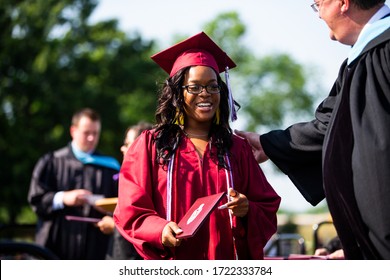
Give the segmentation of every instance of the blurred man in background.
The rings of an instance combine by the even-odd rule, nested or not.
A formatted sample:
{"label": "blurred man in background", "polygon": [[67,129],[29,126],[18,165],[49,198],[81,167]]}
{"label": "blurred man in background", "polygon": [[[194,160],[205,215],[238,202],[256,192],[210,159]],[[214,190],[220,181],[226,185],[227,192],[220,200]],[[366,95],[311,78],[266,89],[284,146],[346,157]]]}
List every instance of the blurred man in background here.
{"label": "blurred man in background", "polygon": [[[96,150],[99,140],[101,129],[101,122],[99,114],[90,108],[84,108],[74,114],[70,128],[70,133],[72,140],[68,145],[58,150],[46,154],[38,160],[33,172],[28,196],[28,200],[38,217],[36,237],[36,243],[49,249],[61,259],[104,259],[107,251],[110,235],[103,233],[96,225],[96,221],[101,219],[105,214],[94,208],[94,202],[97,198],[117,196],[117,182],[113,177],[118,171],[120,167],[118,161],[111,157],[101,155]],[[78,220],[68,220],[69,216],[81,218]],[[87,218],[96,218],[95,222],[90,220]]]}

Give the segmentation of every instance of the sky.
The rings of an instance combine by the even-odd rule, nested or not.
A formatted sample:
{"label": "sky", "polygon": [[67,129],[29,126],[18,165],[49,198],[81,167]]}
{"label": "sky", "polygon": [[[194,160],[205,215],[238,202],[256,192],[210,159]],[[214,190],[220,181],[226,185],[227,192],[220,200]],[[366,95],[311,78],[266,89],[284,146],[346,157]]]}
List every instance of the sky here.
{"label": "sky", "polygon": [[[127,0],[101,0],[91,18],[91,22],[115,18],[119,20],[119,28],[127,33],[138,32],[144,40],[156,40],[162,49],[171,46],[173,34],[182,34],[193,35],[201,31],[204,24],[212,20],[220,13],[236,11],[247,29],[244,41],[251,50],[258,56],[269,55],[276,53],[286,53],[303,66],[314,67],[320,72],[321,83],[324,89],[323,97],[326,97],[337,75],[339,67],[347,55],[350,47],[335,41],[330,40],[327,26],[310,7],[314,0],[292,0],[274,1],[252,0],[181,0],[145,0],[141,1]],[[272,164],[268,162],[261,165],[268,180],[282,198],[281,209],[300,212],[314,208],[306,202],[287,177],[275,171]],[[324,201],[319,205],[325,205]]]}

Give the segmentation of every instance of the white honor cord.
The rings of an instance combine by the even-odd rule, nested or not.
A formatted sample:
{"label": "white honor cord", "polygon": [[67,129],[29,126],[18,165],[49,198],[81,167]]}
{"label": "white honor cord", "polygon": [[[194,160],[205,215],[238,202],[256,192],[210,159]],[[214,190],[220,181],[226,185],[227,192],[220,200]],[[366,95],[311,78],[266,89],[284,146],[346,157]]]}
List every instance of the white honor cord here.
{"label": "white honor cord", "polygon": [[171,158],[168,164],[167,181],[167,200],[166,219],[167,221],[171,221],[171,211],[172,205],[171,207],[172,201],[172,182],[173,170],[175,154],[171,157]]}
{"label": "white honor cord", "polygon": [[[229,189],[232,188],[234,189],[233,179],[232,176],[231,167],[229,159],[230,158],[226,155],[225,154],[225,158],[228,165],[228,169],[225,169],[226,178],[227,184],[227,192],[228,202],[232,201],[231,200],[229,194]],[[233,227],[232,219],[232,215],[230,211],[227,212],[229,212],[229,216],[230,222],[231,227]]]}
{"label": "white honor cord", "polygon": [[[226,154],[225,156],[228,166],[229,172],[226,168],[225,171],[227,183],[227,192],[229,192],[229,188],[235,189],[233,179],[231,166],[229,158]],[[232,215],[231,211],[227,211],[229,212],[229,218],[231,227],[233,230],[233,226]],[[238,260],[237,250],[236,249],[235,245],[234,245],[234,249],[235,259]],[[236,244],[235,243],[235,239],[233,235],[233,244]],[[228,194],[228,200],[230,203],[230,197]]]}

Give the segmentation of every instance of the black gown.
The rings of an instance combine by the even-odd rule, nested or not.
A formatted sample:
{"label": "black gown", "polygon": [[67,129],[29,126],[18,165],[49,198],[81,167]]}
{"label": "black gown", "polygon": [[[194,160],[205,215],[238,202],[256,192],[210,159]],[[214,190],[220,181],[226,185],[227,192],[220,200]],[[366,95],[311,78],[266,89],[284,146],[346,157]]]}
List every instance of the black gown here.
{"label": "black gown", "polygon": [[337,79],[329,95],[319,106],[316,111],[315,119],[311,122],[295,124],[285,130],[272,131],[260,137],[263,148],[268,157],[290,178],[308,202],[315,206],[326,196],[327,202],[347,259],[390,259],[390,28],[367,44],[360,55],[348,66],[346,60],[342,65]]}
{"label": "black gown", "polygon": [[103,214],[97,211],[92,206],[74,207],[66,207],[60,210],[53,210],[52,206],[53,198],[56,192],[77,189],[86,189],[95,194],[101,194],[105,197],[117,197],[117,181],[112,177],[119,171],[106,167],[89,164],[84,164],[77,160],[73,153],[70,145],[54,152],[44,155],[37,163],[34,169],[28,196],[28,200],[38,217],[36,240],[37,243],[47,248],[57,255],[61,259],[83,259],[92,260],[105,258],[110,239],[113,236],[103,234],[94,224],[90,223],[70,221],[66,220],[64,216],[69,215],[102,218]]}

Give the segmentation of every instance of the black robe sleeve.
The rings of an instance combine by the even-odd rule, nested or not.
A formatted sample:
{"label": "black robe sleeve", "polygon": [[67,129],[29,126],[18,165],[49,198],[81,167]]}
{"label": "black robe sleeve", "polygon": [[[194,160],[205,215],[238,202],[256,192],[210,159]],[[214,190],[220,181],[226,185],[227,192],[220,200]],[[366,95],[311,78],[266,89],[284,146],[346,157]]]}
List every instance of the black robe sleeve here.
{"label": "black robe sleeve", "polygon": [[307,201],[314,206],[325,198],[323,187],[322,172],[322,150],[324,138],[336,100],[336,93],[340,86],[339,80],[337,80],[334,85],[329,95],[317,108],[314,120],[304,123],[298,123],[291,126],[285,130],[275,130],[260,136],[261,143],[266,154],[270,159],[281,171],[287,175]]}
{"label": "black robe sleeve", "polygon": [[266,154],[282,171],[288,175],[306,199],[314,205],[323,197],[322,185],[325,191],[328,205],[347,259],[390,259],[390,210],[389,206],[390,196],[390,132],[390,28],[368,43],[362,52],[347,66],[345,61],[340,69],[339,76],[327,99],[318,107],[315,121],[294,125],[283,131],[275,131],[262,135],[260,139]]}
{"label": "black robe sleeve", "polygon": [[55,195],[58,190],[56,189],[57,185],[55,178],[53,174],[53,159],[52,161],[53,153],[48,153],[39,159],[35,167],[32,175],[28,197],[29,202],[36,213],[41,216],[45,217],[50,216],[53,211],[53,199]]}
{"label": "black robe sleeve", "polygon": [[54,210],[52,205],[54,196],[58,191],[67,191],[77,189],[86,189],[95,194],[100,194],[106,197],[117,197],[117,182],[113,177],[117,172],[117,170],[102,166],[90,164],[84,164],[76,159],[71,151],[70,143],[69,145],[46,155],[39,159],[34,169],[32,177],[28,196],[28,200],[38,217],[35,239],[36,243],[45,247],[50,250],[61,259],[105,259],[108,246],[111,236],[103,234],[93,223],[83,223],[66,220],[66,215],[70,215],[97,218],[101,218],[105,215],[88,204],[77,207],[71,207],[65,206],[61,209]]}

